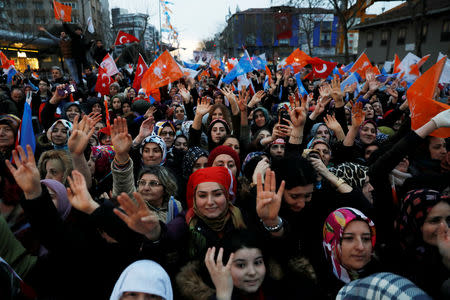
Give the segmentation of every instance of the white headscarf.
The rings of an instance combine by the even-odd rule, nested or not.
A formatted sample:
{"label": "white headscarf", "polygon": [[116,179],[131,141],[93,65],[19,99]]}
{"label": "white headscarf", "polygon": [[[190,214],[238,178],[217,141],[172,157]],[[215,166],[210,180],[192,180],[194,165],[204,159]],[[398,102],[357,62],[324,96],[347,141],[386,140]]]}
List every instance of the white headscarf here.
{"label": "white headscarf", "polygon": [[124,292],[141,292],[159,296],[166,300],[173,300],[172,288],[170,279],[166,271],[156,262],[149,260],[139,260],[130,265],[123,271],[115,285],[109,300],[119,300]]}

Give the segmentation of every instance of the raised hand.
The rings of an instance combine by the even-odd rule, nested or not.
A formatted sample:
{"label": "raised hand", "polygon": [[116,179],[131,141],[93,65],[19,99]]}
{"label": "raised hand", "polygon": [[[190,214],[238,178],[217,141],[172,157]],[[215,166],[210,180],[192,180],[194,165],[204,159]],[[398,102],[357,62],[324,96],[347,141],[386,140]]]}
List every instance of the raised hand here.
{"label": "raised hand", "polygon": [[126,124],[126,119],[119,117],[114,120],[114,124],[111,125],[111,140],[115,150],[116,154],[116,160],[119,162],[124,162],[129,158],[128,154],[132,144],[132,138],[128,131],[127,122]]}
{"label": "raised hand", "polygon": [[140,128],[139,132],[139,136],[143,139],[152,134],[154,127],[155,122],[154,119],[153,115],[150,115],[147,119],[142,122]]}
{"label": "raised hand", "polygon": [[206,97],[202,97],[201,101],[197,104],[196,113],[197,114],[201,116],[203,116],[207,113],[208,113],[211,107],[211,105],[210,100]]}
{"label": "raised hand", "polygon": [[319,174],[323,176],[326,172],[330,172],[324,164],[322,160],[322,159],[311,157],[308,158],[308,159],[313,167],[317,172]]}
{"label": "raised hand", "polygon": [[149,107],[144,115],[144,118],[148,118],[153,117],[154,113],[155,113],[156,109],[154,106],[150,106],[152,107]]}
{"label": "raised hand", "polygon": [[159,220],[157,215],[149,209],[139,193],[135,192],[133,194],[136,200],[136,204],[127,194],[123,193],[117,197],[118,202],[120,203],[121,207],[125,213],[124,213],[118,209],[114,209],[114,213],[120,218],[127,224],[129,228],[141,234],[146,236],[149,240],[155,240],[159,239],[161,229],[159,224]]}
{"label": "raised hand", "polygon": [[342,130],[342,128],[341,126],[334,116],[330,115],[326,115],[324,118],[324,121],[328,128],[329,128],[335,132],[339,130]]}
{"label": "raised hand", "polygon": [[306,99],[304,96],[301,101],[301,105],[300,106],[300,101],[297,96],[294,100],[294,97],[289,97],[290,104],[289,115],[293,126],[297,128],[300,127],[304,126],[306,119]]}
{"label": "raised hand", "polygon": [[231,300],[231,297],[233,289],[233,281],[231,275],[231,265],[233,260],[234,254],[231,254],[228,261],[224,267],[222,260],[223,256],[223,247],[219,250],[216,261],[214,260],[215,254],[215,247],[212,248],[208,248],[207,252],[205,256],[205,264],[216,289],[216,298],[222,300],[229,299]]}
{"label": "raised hand", "polygon": [[322,97],[329,97],[331,95],[331,91],[332,91],[331,87],[328,83],[324,83],[321,87],[320,85],[319,92]]}
{"label": "raised hand", "polygon": [[34,199],[40,196],[42,192],[40,181],[40,174],[36,166],[35,158],[30,145],[26,145],[27,155],[21,146],[17,146],[17,151],[15,150],[12,151],[12,156],[16,166],[13,166],[9,160],[5,160],[6,165],[13,176],[16,182],[23,191],[25,195],[26,199]]}
{"label": "raised hand", "polygon": [[352,105],[352,127],[355,128],[359,128],[360,126],[363,122],[365,118],[365,113],[363,110],[363,106],[362,102],[358,102]]}
{"label": "raised hand", "polygon": [[178,83],[179,93],[182,97],[185,104],[186,102],[186,104],[190,102],[192,98],[190,92],[186,89],[184,85]]}
{"label": "raised hand", "polygon": [[314,120],[321,114],[324,112],[326,106],[331,100],[331,98],[324,98],[320,96],[313,112],[310,116],[311,119]]}
{"label": "raised hand", "polygon": [[69,201],[73,207],[87,214],[91,214],[95,209],[99,207],[99,204],[93,200],[88,190],[84,176],[77,170],[72,170],[72,176],[67,178],[70,188],[67,188],[67,193]]}
{"label": "raised hand", "polygon": [[344,94],[347,93],[353,94],[355,91],[357,87],[357,83],[355,82],[350,85],[346,85],[344,88]]}
{"label": "raised hand", "polygon": [[261,90],[259,91],[253,95],[252,99],[250,100],[249,105],[252,107],[258,104],[266,94],[265,93],[263,90]]}
{"label": "raised hand", "polygon": [[268,168],[265,173],[265,184],[262,183],[262,178],[261,174],[257,174],[257,203],[256,207],[257,213],[259,217],[263,222],[267,226],[273,226],[278,224],[278,215],[283,195],[285,185],[285,181],[283,180],[277,192],[276,189],[276,180],[275,173]]}
{"label": "raised hand", "polygon": [[98,123],[102,119],[102,115],[100,113],[96,113],[92,112],[88,115],[89,123],[90,124],[88,125],[93,126]]}
{"label": "raised hand", "polygon": [[[258,174],[260,175],[265,174],[266,171],[269,167],[270,169],[270,164],[268,158],[267,159],[266,157],[261,160],[258,163],[255,168],[254,172],[252,176],[252,182],[255,184],[257,184],[257,178]],[[264,183],[264,178],[262,178],[262,183]]]}
{"label": "raised hand", "polygon": [[80,122],[78,122],[80,116],[76,115],[74,120],[72,133],[68,141],[68,147],[70,152],[74,155],[82,155],[88,144],[90,139],[94,133],[95,129],[92,123],[96,121],[90,119],[88,116],[84,116]]}
{"label": "raised hand", "polygon": [[343,100],[344,94],[344,93],[341,89],[341,83],[339,78],[336,74],[332,79],[331,84],[331,96],[335,101],[338,106],[338,107],[342,107],[344,104]]}

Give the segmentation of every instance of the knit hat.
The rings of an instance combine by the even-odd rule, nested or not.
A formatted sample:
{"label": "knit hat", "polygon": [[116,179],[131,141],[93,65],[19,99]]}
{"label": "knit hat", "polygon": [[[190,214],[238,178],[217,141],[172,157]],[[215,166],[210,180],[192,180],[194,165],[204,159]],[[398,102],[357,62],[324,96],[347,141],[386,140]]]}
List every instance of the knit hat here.
{"label": "knit hat", "polygon": [[216,157],[222,154],[226,154],[231,156],[233,159],[235,163],[237,168],[237,174],[241,173],[240,172],[240,161],[239,156],[236,151],[232,148],[228,146],[224,146],[222,145],[215,148],[211,152],[208,157],[208,161],[207,166],[212,166],[214,161]]}

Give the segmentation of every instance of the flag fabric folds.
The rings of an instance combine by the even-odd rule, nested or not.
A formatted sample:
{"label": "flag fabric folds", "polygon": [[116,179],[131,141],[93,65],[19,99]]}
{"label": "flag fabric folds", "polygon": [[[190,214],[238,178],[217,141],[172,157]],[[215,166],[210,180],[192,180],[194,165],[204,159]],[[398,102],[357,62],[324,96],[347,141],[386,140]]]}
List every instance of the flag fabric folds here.
{"label": "flag fabric folds", "polygon": [[[407,91],[407,96],[409,108],[411,112],[411,126],[414,131],[428,122],[433,117],[440,112],[445,110],[450,109],[450,106],[432,99],[433,96],[440,77],[445,64],[445,57],[440,60],[415,81]],[[440,128],[429,135],[437,137],[444,138],[450,137],[450,128]]]}
{"label": "flag fabric folds", "polygon": [[102,95],[108,95],[109,93],[109,87],[110,85],[113,81],[111,77],[107,74],[106,70],[101,67],[99,67],[98,72],[97,83],[96,81],[95,91],[101,94]]}
{"label": "flag fabric folds", "polygon": [[296,73],[300,72],[302,68],[308,64],[308,59],[312,58],[304,52],[297,48],[285,59],[285,66],[290,65],[293,67],[294,73]]}
{"label": "flag fabric folds", "polygon": [[141,81],[145,72],[147,71],[148,67],[143,58],[141,54],[139,54],[138,63],[137,63],[135,75],[133,83],[133,87],[136,91],[140,89],[141,83]]}
{"label": "flag fabric folds", "polygon": [[300,73],[296,73],[295,76],[297,82],[298,90],[298,91],[302,97],[303,96],[308,95],[308,93],[304,87],[302,81],[301,82],[301,77]]}
{"label": "flag fabric folds", "polygon": [[[441,84],[450,83],[450,61],[447,57],[446,59],[446,62],[441,75],[439,82]],[[444,57],[444,55],[443,54],[439,52],[438,59],[438,61]]]}
{"label": "flag fabric folds", "polygon": [[147,92],[151,90],[156,89],[160,87],[168,84],[177,80],[183,76],[183,73],[178,66],[176,62],[167,50],[166,50],[156,59],[145,73],[142,79],[141,85]]}
{"label": "flag fabric folds", "polygon": [[64,22],[71,22],[71,17],[72,7],[68,5],[65,5],[59,2],[55,1],[53,1],[53,5],[54,9],[55,19],[60,20]]}
{"label": "flag fabric folds", "polygon": [[100,65],[100,67],[102,67],[110,77],[118,73],[119,73],[119,71],[117,67],[115,62],[109,53],[104,57],[104,58]]}
{"label": "flag fabric folds", "polygon": [[137,42],[141,42],[136,37],[132,35],[119,30],[114,45],[120,45],[128,43]]}
{"label": "flag fabric folds", "polygon": [[19,143],[20,145],[28,155],[26,145],[30,145],[34,154],[36,146],[36,141],[32,123],[32,119],[31,106],[30,106],[32,95],[30,91],[26,98],[24,105],[24,110],[21,123],[20,128],[18,133],[20,142]]}
{"label": "flag fabric folds", "polygon": [[332,73],[334,68],[337,66],[337,62],[328,62],[316,57],[312,58],[308,58],[307,62],[312,65],[313,72],[313,76],[316,78],[326,78]]}
{"label": "flag fabric folds", "polygon": [[358,59],[355,62],[349,71],[358,73],[361,77],[361,78],[365,79],[367,70],[372,68],[370,61],[365,53],[362,53]]}
{"label": "flag fabric folds", "polygon": [[230,84],[235,78],[239,76],[253,71],[254,70],[254,66],[251,62],[250,58],[246,53],[238,62],[222,81],[227,84]]}

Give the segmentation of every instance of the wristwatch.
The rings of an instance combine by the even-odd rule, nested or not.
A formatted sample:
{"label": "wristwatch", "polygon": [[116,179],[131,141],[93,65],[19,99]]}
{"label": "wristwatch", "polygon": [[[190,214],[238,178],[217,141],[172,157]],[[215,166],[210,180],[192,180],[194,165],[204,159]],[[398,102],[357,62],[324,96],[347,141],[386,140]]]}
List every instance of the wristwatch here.
{"label": "wristwatch", "polygon": [[277,232],[281,230],[283,226],[283,220],[278,215],[278,224],[273,226],[266,226],[262,220],[261,221],[265,229],[269,232]]}

